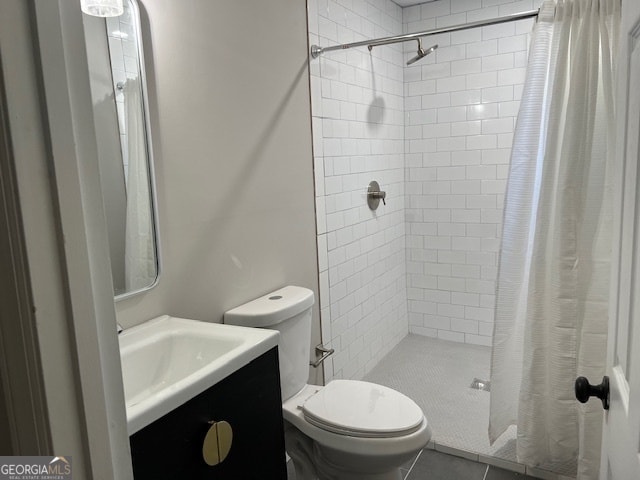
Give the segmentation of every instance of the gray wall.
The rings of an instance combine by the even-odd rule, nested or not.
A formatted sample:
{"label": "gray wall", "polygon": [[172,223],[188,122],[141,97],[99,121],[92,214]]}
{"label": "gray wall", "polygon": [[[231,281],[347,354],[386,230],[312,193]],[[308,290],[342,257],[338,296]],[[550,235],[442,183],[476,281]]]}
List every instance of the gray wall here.
{"label": "gray wall", "polygon": [[[220,322],[224,311],[289,283],[309,287],[317,293],[317,264],[307,51],[306,3],[277,0],[267,2],[146,0],[141,2],[150,102],[160,227],[161,273],[159,284],[148,292],[117,304],[119,320],[126,328],[162,314]],[[314,341],[320,342],[317,304],[314,313]]]}

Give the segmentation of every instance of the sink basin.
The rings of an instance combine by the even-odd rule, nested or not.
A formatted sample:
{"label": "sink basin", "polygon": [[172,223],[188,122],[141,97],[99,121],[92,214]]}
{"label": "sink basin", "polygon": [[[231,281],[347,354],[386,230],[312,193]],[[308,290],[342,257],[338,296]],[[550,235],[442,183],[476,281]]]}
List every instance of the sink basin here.
{"label": "sink basin", "polygon": [[276,331],[243,327],[176,318],[164,315],[124,331],[119,337],[128,429],[129,436],[207,389],[277,345],[278,335]]}

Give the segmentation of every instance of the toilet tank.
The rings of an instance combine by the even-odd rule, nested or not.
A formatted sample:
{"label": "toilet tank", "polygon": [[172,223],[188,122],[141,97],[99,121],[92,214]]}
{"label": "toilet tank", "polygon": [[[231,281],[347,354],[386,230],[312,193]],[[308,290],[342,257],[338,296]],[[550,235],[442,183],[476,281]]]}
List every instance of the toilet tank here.
{"label": "toilet tank", "polygon": [[228,324],[276,330],[280,332],[278,347],[282,397],[283,402],[301,390],[307,383],[308,375],[311,333],[312,309],[314,301],[314,295],[312,291],[303,287],[287,286],[228,311],[224,315],[224,323]]}

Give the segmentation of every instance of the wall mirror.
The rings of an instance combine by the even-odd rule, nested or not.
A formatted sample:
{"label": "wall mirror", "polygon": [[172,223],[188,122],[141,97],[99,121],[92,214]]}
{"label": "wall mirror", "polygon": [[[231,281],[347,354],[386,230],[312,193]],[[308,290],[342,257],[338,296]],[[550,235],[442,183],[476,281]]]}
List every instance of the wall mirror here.
{"label": "wall mirror", "polygon": [[114,292],[117,301],[155,286],[159,273],[159,259],[153,173],[153,163],[148,115],[148,106],[139,10],[135,0],[125,0],[123,15],[104,19],[83,15],[93,102],[101,181],[108,231]]}

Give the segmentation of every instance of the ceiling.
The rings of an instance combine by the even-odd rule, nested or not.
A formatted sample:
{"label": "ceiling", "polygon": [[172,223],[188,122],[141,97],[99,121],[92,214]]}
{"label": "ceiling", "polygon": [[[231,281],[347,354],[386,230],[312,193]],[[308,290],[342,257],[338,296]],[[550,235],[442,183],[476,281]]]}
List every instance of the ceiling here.
{"label": "ceiling", "polygon": [[401,7],[405,7],[419,4],[428,3],[432,2],[437,0],[394,0],[392,1]]}

